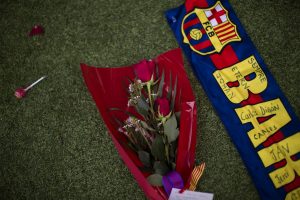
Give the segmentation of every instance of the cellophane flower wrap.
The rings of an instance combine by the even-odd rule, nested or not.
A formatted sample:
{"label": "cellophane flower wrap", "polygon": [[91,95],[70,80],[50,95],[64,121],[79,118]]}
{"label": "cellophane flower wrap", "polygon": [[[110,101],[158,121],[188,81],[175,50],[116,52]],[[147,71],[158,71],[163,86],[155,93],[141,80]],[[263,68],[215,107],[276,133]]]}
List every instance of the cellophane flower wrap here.
{"label": "cellophane flower wrap", "polygon": [[[196,138],[196,106],[195,99],[190,84],[183,66],[183,59],[180,49],[174,49],[160,55],[150,61],[145,60],[133,65],[114,68],[99,68],[81,64],[82,73],[86,84],[95,102],[108,129],[117,150],[120,156],[123,160],[148,198],[157,200],[168,199],[168,195],[163,188],[152,183],[150,185],[149,177],[157,173],[147,170],[148,167],[153,168],[153,163],[160,163],[156,156],[148,155],[151,157],[149,166],[145,166],[147,162],[143,158],[144,153],[149,148],[151,152],[152,143],[156,136],[152,134],[152,138],[146,137],[150,141],[145,144],[145,150],[141,151],[135,151],[126,128],[128,122],[132,123],[132,119],[147,123],[147,118],[137,111],[136,102],[132,87],[142,85],[148,93],[142,93],[145,102],[149,102],[156,111],[148,111],[149,113],[153,112],[154,119],[163,124],[174,118],[176,112],[179,132],[178,138],[173,143],[177,148],[174,159],[166,161],[170,169],[180,174],[185,185],[187,183],[194,166]],[[157,87],[155,91],[159,91],[160,95],[152,94],[151,87]],[[146,129],[144,130],[152,132]]]}

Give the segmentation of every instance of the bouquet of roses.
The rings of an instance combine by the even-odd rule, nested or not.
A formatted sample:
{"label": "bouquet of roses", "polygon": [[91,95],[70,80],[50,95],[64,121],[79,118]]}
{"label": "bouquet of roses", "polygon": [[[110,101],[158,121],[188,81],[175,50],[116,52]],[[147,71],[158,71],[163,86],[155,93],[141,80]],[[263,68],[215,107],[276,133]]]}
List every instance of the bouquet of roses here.
{"label": "bouquet of roses", "polygon": [[95,101],[105,123],[109,130],[115,145],[125,163],[149,199],[166,199],[173,187],[181,188],[190,183],[191,174],[194,167],[194,162],[196,138],[196,108],[194,96],[183,66],[183,60],[179,49],[175,49],[163,54],[152,60],[144,60],[137,64],[131,66],[115,68],[102,68],[90,67],[84,64],[81,65],[84,78],[87,86]]}
{"label": "bouquet of roses", "polygon": [[[128,79],[129,83],[128,90],[128,107],[133,106],[139,115],[140,116],[135,116],[134,114],[127,112],[128,118],[123,122],[118,119],[115,119],[119,127],[119,132],[123,133],[128,138],[130,147],[137,153],[140,160],[144,166],[143,170],[153,173],[147,178],[151,185],[158,186],[162,186],[162,179],[164,175],[176,168],[176,162],[177,140],[179,133],[179,124],[180,112],[175,113],[174,108],[177,89],[177,77],[175,77],[175,82],[172,86],[172,73],[170,73],[170,82],[166,89],[168,90],[165,94],[163,90],[165,77],[164,70],[160,76],[158,67],[156,65],[155,61],[152,60],[148,61],[144,60],[133,67],[136,77],[132,80]],[[119,109],[111,109],[116,111]]]}

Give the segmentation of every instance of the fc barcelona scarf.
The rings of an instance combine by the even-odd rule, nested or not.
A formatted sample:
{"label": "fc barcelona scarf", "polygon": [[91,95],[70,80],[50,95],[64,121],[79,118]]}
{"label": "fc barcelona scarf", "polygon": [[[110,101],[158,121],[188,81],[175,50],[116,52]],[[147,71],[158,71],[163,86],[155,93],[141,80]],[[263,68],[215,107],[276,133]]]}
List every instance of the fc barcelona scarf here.
{"label": "fc barcelona scarf", "polygon": [[175,35],[178,42],[188,58],[195,74],[203,87],[219,115],[239,152],[255,184],[262,200],[271,200],[284,199],[289,200],[300,199],[300,123],[284,95],[268,70],[266,66],[234,12],[228,1],[202,0],[187,0],[184,5],[166,12],[166,18]]}

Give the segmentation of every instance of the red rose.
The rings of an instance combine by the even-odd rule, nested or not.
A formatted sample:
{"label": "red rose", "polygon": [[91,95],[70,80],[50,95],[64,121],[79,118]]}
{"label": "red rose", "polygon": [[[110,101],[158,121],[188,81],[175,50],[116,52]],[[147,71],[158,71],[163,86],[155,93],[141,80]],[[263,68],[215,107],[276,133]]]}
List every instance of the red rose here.
{"label": "red rose", "polygon": [[164,117],[170,114],[170,109],[169,102],[167,98],[157,98],[155,101],[155,102],[159,115]]}
{"label": "red rose", "polygon": [[155,66],[155,62],[151,60],[152,61],[143,60],[142,61],[134,66],[134,70],[137,77],[143,82],[149,82],[151,80],[154,73]]}

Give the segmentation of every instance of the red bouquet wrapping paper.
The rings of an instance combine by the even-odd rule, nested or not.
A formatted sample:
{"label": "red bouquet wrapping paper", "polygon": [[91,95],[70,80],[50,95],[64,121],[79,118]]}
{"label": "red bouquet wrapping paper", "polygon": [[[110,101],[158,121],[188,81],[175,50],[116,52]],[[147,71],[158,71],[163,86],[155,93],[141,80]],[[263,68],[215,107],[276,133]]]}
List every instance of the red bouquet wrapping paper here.
{"label": "red bouquet wrapping paper", "polygon": [[[135,78],[134,68],[137,64],[127,66],[112,68],[100,68],[89,66],[85,64],[81,64],[82,73],[86,84],[108,129],[115,146],[124,162],[146,195],[149,199],[162,200],[168,198],[162,187],[155,187],[150,185],[147,180],[148,173],[142,171],[141,169],[143,166],[136,153],[125,145],[127,138],[118,131],[118,127],[113,119],[117,118],[126,120],[127,115],[123,112],[112,111],[110,108],[116,108],[134,113],[136,113],[134,109],[127,106],[128,99],[126,89],[129,84],[127,80]],[[188,180],[190,175],[194,167],[196,136],[197,121],[196,112],[196,107],[195,98],[191,86],[184,69],[182,55],[179,48],[162,54],[153,59],[158,67],[159,72],[165,71],[166,76],[163,91],[167,92],[170,81],[175,82],[175,78],[171,80],[169,73],[178,80],[175,104],[175,111],[181,111],[176,162],[176,170],[182,177],[185,185]]]}

